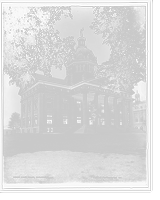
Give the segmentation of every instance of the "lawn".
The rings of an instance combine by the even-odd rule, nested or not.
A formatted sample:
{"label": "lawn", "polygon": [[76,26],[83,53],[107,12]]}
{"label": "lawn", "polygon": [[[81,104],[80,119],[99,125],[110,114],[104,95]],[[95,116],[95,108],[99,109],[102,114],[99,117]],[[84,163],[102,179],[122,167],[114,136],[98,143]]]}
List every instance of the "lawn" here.
{"label": "lawn", "polygon": [[20,154],[5,158],[4,161],[4,179],[5,183],[53,183],[78,182],[115,182],[119,181],[122,182],[126,182],[145,181],[146,175],[146,170],[145,157],[137,154],[133,155],[129,154],[128,155],[116,154],[109,154],[88,153],[65,151],[59,151],[53,152],[47,151],[45,152],[40,152]]}

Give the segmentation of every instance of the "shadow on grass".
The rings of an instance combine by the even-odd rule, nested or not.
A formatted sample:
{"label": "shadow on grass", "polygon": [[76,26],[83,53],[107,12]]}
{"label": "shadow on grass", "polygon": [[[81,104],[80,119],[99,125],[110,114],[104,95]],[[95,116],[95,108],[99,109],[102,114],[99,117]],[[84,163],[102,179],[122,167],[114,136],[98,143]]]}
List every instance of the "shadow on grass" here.
{"label": "shadow on grass", "polygon": [[38,187],[93,187],[102,187],[123,186],[127,187],[138,186],[136,187],[142,186],[147,187],[146,169],[146,165],[145,156],[141,157],[143,156],[132,154],[128,155],[118,154],[108,154],[76,152],[68,151],[41,151],[33,153],[23,153],[19,154],[9,157],[4,157],[3,180],[4,188],[11,187],[35,187],[38,183]]}

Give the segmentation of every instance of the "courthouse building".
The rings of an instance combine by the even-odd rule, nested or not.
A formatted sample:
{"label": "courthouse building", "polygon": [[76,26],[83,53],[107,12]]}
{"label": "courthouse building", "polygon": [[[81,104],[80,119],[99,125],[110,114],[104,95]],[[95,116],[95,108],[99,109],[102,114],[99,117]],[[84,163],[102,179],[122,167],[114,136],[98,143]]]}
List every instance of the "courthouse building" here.
{"label": "courthouse building", "polygon": [[132,128],[133,117],[132,114],[132,101],[131,96],[125,93],[116,93],[106,87],[108,86],[102,84],[104,78],[94,78],[95,70],[97,66],[97,60],[92,51],[87,48],[85,44],[85,39],[82,34],[78,40],[78,43],[73,60],[68,64],[66,72],[66,77],[64,80],[51,77],[47,77],[39,74],[35,74],[35,80],[33,84],[26,89],[20,91],[21,99],[21,114],[22,122],[21,127],[22,133],[44,133],[42,134],[51,133],[85,133],[116,132],[127,131]]}

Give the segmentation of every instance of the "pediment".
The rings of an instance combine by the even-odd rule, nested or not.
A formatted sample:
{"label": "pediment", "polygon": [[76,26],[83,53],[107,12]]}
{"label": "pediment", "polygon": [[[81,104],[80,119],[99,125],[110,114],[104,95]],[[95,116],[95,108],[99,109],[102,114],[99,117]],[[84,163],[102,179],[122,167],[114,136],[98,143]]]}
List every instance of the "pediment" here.
{"label": "pediment", "polygon": [[89,81],[89,83],[97,84],[98,85],[102,85],[103,81],[104,78],[99,78],[92,81]]}

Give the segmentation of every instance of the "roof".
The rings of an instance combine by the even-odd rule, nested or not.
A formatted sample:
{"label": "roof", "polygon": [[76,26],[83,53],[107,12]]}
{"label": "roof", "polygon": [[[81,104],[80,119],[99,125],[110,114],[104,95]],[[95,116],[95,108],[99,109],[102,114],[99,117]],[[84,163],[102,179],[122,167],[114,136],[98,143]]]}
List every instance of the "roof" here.
{"label": "roof", "polygon": [[[94,82],[95,79],[95,81],[102,78],[102,77],[93,78],[89,78],[81,81],[73,85],[68,85],[66,81],[62,79],[51,77],[50,77],[43,75],[38,74],[36,75],[37,81],[37,82],[30,87],[27,88],[22,90],[22,92],[20,89],[19,93],[20,95],[25,92],[26,92],[30,89],[35,86],[35,84],[41,83],[41,82],[46,84],[53,85],[60,87],[69,88],[67,89],[72,89],[84,84],[86,84],[94,86],[100,86],[100,83],[99,83]],[[130,92],[121,91],[121,92],[130,94]]]}
{"label": "roof", "polygon": [[38,80],[45,81],[55,83],[66,85],[68,85],[66,81],[62,79],[58,78],[50,77],[38,74],[36,76],[37,81]]}

